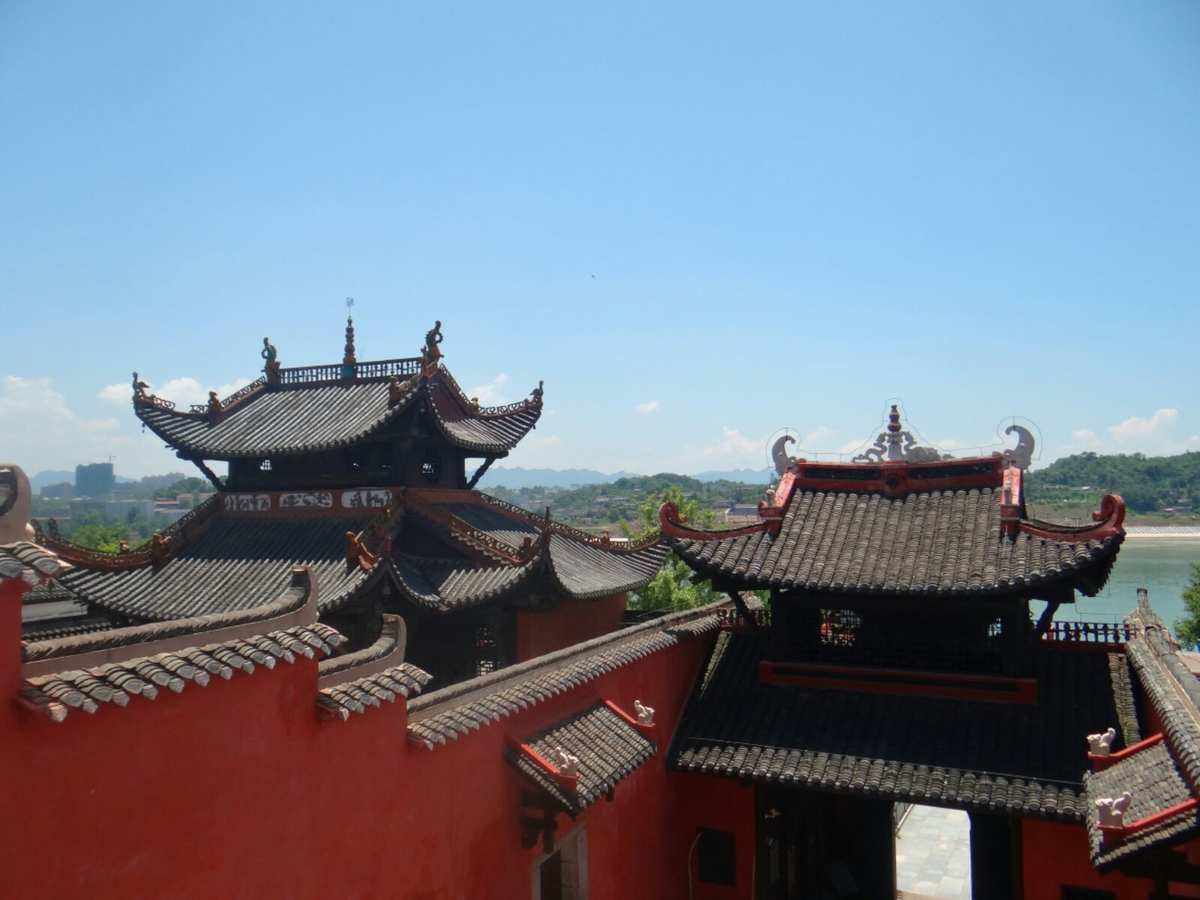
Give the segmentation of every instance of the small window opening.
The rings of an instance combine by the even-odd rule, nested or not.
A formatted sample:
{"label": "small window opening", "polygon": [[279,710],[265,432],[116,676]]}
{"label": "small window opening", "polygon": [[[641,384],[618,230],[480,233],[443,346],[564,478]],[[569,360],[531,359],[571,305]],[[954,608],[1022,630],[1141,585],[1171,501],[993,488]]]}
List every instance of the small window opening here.
{"label": "small window opening", "polygon": [[433,482],[438,480],[440,473],[440,462],[435,458],[430,457],[425,459],[421,464],[420,470],[422,477],[429,481]]}
{"label": "small window opening", "polygon": [[862,621],[860,615],[852,610],[842,609],[821,609],[820,614],[820,621],[819,640],[822,645],[842,647],[852,647],[856,642]]}
{"label": "small window opening", "polygon": [[269,459],[264,459],[260,462],[259,467],[260,471],[267,472],[272,471],[272,461]]}

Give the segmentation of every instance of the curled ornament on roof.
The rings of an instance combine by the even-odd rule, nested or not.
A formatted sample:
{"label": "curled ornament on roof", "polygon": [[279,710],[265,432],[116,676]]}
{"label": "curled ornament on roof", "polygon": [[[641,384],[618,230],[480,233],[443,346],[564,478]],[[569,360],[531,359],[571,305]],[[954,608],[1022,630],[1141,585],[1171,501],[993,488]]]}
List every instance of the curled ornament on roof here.
{"label": "curled ornament on roof", "polygon": [[771,453],[777,475],[781,477],[786,473],[787,467],[791,464],[791,459],[787,453],[787,445],[791,443],[795,443],[795,438],[790,435],[785,434],[777,439],[772,446]]}
{"label": "curled ornament on roof", "polygon": [[1004,433],[1007,435],[1015,432],[1018,436],[1018,443],[1016,447],[1004,451],[1003,456],[1006,462],[1013,465],[1022,470],[1027,470],[1031,465],[1036,444],[1033,433],[1027,428],[1014,423],[1005,428]]}
{"label": "curled ornament on roof", "polygon": [[918,446],[915,437],[901,426],[898,404],[891,404],[886,429],[878,435],[872,446],[851,460],[855,463],[876,463],[896,461],[915,462],[934,462],[954,458],[948,454],[944,454],[932,447]]}

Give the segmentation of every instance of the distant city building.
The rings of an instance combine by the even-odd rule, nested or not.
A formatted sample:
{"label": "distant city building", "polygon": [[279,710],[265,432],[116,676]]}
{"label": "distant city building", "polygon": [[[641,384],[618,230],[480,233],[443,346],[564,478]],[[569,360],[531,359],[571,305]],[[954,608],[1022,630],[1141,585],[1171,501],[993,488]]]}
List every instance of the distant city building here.
{"label": "distant city building", "polygon": [[112,463],[96,463],[76,466],[75,475],[75,494],[82,497],[101,498],[105,497],[112,493],[115,482],[114,472]]}
{"label": "distant city building", "polygon": [[73,485],[69,482],[63,482],[55,484],[43,486],[40,492],[41,497],[47,499],[71,499],[73,495]]}

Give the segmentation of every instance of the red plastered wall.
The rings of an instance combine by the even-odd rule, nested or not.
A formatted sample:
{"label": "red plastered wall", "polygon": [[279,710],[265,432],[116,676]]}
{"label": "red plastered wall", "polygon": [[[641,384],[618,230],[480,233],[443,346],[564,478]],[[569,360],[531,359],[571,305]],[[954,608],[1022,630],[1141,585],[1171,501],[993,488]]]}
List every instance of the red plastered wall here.
{"label": "red plastered wall", "polygon": [[1150,895],[1153,885],[1150,881],[1126,878],[1118,873],[1102,875],[1091,865],[1086,831],[1083,826],[1026,818],[1021,822],[1024,900],[1060,900],[1062,885],[1113,891],[1120,900],[1143,900]]}
{"label": "red plastered wall", "polygon": [[[579,823],[586,828],[591,900],[687,897],[682,858],[694,829],[675,820],[685,782],[665,769],[666,744],[713,638],[688,639],[431,752],[407,742],[405,704],[401,702],[340,723],[320,721],[315,713],[316,663],[304,659],[201,687],[190,684],[180,696],[164,691],[156,701],[134,698],[126,709],[105,706],[94,717],[75,711],[59,726],[8,702],[0,704],[0,870],[5,874],[1,894],[24,897],[396,897],[426,900],[530,897],[533,867],[542,847],[523,849],[518,819],[523,781],[503,757],[506,735],[521,738],[606,698],[629,710],[636,698],[658,709],[660,753],[617,786],[613,801],[599,801],[574,823],[560,815],[560,836]],[[14,653],[19,622],[6,632]]]}
{"label": "red plastered wall", "polygon": [[518,609],[516,615],[516,662],[524,661],[620,629],[627,599],[625,593],[592,600],[566,599],[544,610]]}

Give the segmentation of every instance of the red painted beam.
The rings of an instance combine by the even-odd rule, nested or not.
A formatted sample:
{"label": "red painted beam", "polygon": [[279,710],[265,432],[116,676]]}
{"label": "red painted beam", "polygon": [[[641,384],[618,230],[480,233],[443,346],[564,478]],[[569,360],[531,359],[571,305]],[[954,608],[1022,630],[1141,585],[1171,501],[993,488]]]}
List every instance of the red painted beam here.
{"label": "red painted beam", "polygon": [[762,661],[759,665],[759,678],[764,683],[864,693],[932,697],[1030,705],[1037,703],[1037,683],[1036,679],[884,668],[838,666],[821,664]]}

